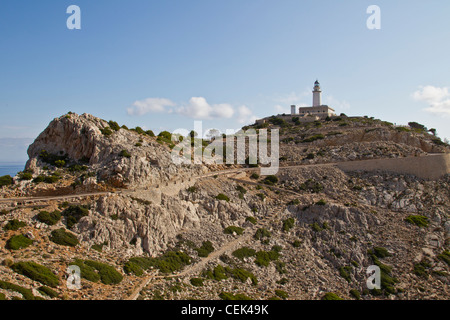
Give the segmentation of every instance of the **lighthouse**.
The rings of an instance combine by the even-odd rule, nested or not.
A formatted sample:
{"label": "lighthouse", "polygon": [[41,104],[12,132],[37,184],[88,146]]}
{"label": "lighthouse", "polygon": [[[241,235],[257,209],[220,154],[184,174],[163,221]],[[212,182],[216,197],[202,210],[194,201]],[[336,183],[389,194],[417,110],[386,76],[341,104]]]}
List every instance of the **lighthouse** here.
{"label": "lighthouse", "polygon": [[320,86],[320,84],[317,79],[314,84],[313,97],[313,107],[317,107],[321,106],[321,94],[322,92]]}

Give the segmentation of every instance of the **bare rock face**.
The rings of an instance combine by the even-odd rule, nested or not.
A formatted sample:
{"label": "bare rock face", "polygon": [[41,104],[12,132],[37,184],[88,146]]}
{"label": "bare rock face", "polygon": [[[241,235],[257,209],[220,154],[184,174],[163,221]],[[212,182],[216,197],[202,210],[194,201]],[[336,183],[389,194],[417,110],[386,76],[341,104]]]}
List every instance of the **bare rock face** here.
{"label": "bare rock face", "polygon": [[[39,155],[44,150],[50,154],[60,156],[64,155],[74,162],[87,161],[90,167],[97,171],[97,177],[117,187],[142,187],[169,180],[175,177],[188,177],[202,172],[207,169],[201,165],[185,167],[177,166],[172,162],[170,149],[158,143],[155,139],[145,135],[140,135],[134,131],[121,128],[116,131],[109,128],[109,123],[103,120],[88,114],[79,115],[72,113],[53,120],[28,149],[29,160],[25,167],[38,170],[45,165]],[[105,128],[109,129],[111,134],[101,133]],[[129,156],[120,155],[124,149]]]}

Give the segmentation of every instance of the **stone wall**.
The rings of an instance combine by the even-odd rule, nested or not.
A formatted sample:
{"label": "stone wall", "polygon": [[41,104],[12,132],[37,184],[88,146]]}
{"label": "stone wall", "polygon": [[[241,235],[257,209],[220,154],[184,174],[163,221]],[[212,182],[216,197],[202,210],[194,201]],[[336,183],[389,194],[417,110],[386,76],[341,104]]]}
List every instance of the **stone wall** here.
{"label": "stone wall", "polygon": [[381,171],[392,172],[402,174],[411,174],[423,179],[430,180],[437,180],[446,174],[450,174],[450,154],[446,153],[447,154],[434,154],[425,156],[398,158],[380,159],[366,160],[337,163],[336,166],[343,171]]}

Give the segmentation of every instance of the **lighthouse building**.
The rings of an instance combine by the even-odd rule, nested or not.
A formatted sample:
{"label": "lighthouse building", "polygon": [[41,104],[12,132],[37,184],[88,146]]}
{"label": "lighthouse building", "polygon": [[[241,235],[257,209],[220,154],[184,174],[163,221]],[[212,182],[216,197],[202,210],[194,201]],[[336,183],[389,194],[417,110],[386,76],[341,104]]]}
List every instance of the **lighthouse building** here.
{"label": "lighthouse building", "polygon": [[322,93],[319,81],[318,80],[314,83],[313,96],[313,103],[311,107],[299,107],[297,112],[297,105],[291,105],[291,115],[294,115],[302,117],[305,116],[318,116],[319,118],[323,118],[330,117],[335,115],[335,110],[326,105],[322,105],[321,100],[321,95]]}

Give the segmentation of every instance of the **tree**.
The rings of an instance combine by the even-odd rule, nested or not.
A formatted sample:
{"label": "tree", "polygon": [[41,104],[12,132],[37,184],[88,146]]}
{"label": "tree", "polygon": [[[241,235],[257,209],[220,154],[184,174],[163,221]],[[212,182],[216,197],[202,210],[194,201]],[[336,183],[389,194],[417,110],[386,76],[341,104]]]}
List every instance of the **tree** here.
{"label": "tree", "polygon": [[427,131],[427,128],[423,125],[416,122],[409,122],[408,125],[413,129],[417,129],[423,131]]}
{"label": "tree", "polygon": [[431,132],[435,137],[437,133],[437,130],[434,128],[432,128],[427,131]]}

